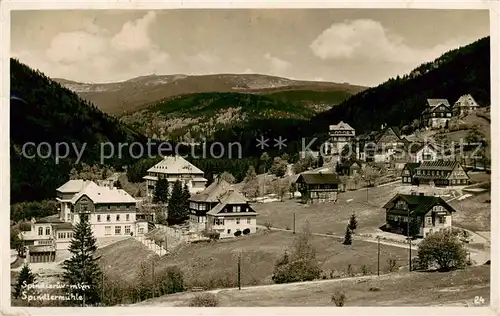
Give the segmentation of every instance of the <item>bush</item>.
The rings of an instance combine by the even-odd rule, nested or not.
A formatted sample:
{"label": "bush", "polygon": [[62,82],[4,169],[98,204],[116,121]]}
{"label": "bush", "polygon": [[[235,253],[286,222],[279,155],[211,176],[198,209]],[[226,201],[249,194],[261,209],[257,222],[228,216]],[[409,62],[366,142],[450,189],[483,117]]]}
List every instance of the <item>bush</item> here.
{"label": "bush", "polygon": [[354,276],[354,272],[351,264],[348,264],[347,269],[347,275],[352,276]]}
{"label": "bush", "polygon": [[243,234],[246,235],[250,233],[250,229],[249,228],[245,228],[243,231]]}
{"label": "bush", "polygon": [[362,265],[361,270],[362,274],[365,275],[369,275],[371,272],[370,268],[368,266],[364,265]]}
{"label": "bush", "polygon": [[332,295],[331,300],[337,307],[343,307],[345,302],[346,296],[344,292],[337,291]]}
{"label": "bush", "polygon": [[398,270],[397,261],[397,260],[390,258],[391,259],[387,259],[388,271],[389,272],[394,272]]}
{"label": "bush", "polygon": [[159,282],[158,286],[160,293],[160,295],[171,294],[179,292],[183,292],[185,290],[184,283],[183,274],[181,270],[176,266],[166,267],[165,273],[160,275],[158,278],[158,282]]}
{"label": "bush", "polygon": [[369,291],[373,292],[377,292],[381,291],[381,289],[377,287],[371,287],[370,286]]}
{"label": "bush", "polygon": [[238,237],[239,236],[243,233],[239,230],[237,230],[236,232],[235,230],[234,236]]}
{"label": "bush", "polygon": [[198,294],[196,295],[190,300],[189,305],[191,307],[217,307],[219,303],[217,298],[214,294],[210,293],[206,293],[204,294]]}
{"label": "bush", "polygon": [[466,265],[467,257],[467,252],[463,244],[452,232],[446,231],[439,231],[431,234],[424,238],[424,240],[419,244],[418,257],[420,263],[426,266],[436,266],[441,270],[451,270],[461,268]]}
{"label": "bush", "polygon": [[273,227],[272,223],[268,222],[267,222],[263,225],[269,230]]}
{"label": "bush", "polygon": [[220,237],[220,233],[215,231],[210,231],[204,230],[202,234],[203,236],[209,238],[211,240],[218,240]]}

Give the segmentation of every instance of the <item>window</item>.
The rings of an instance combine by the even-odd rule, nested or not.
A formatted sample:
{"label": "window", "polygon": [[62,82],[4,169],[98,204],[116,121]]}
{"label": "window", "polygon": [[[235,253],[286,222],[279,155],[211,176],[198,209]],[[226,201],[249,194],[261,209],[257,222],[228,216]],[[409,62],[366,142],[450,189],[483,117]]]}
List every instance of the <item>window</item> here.
{"label": "window", "polygon": [[248,217],[246,220],[247,224],[251,224],[251,218]]}
{"label": "window", "polygon": [[110,210],[110,206],[108,204],[107,209]]}
{"label": "window", "polygon": [[231,229],[228,229],[227,232],[227,234],[230,234],[231,233]]}
{"label": "window", "polygon": [[[234,212],[240,212],[241,210],[241,206],[234,206],[233,209],[234,207]],[[239,220],[238,218],[237,222],[238,224]]]}
{"label": "window", "polygon": [[46,227],[45,233],[46,235],[50,235],[50,227]]}
{"label": "window", "polygon": [[39,227],[38,230],[38,235],[41,235],[39,236],[43,235],[43,227]]}
{"label": "window", "polygon": [[140,234],[144,233],[144,229],[145,228],[141,227],[138,229],[139,234]]}
{"label": "window", "polygon": [[126,225],[124,230],[125,234],[128,234],[126,235],[130,234],[131,227],[128,225]]}
{"label": "window", "polygon": [[129,221],[130,219],[130,215],[128,214],[126,214],[126,221]]}
{"label": "window", "polygon": [[426,224],[431,225],[432,225],[432,218],[430,217],[426,217]]}
{"label": "window", "polygon": [[109,213],[106,218],[106,221],[109,222],[110,222],[111,215],[110,217]]}
{"label": "window", "polygon": [[111,235],[111,226],[105,226],[105,235]]}
{"label": "window", "polygon": [[441,224],[445,224],[446,222],[446,217],[442,216],[443,217],[439,217],[439,223]]}
{"label": "window", "polygon": [[240,224],[240,218],[236,218],[236,224]]}
{"label": "window", "polygon": [[120,216],[118,213],[116,216],[116,221],[120,221]]}
{"label": "window", "polygon": [[121,226],[115,226],[115,235],[120,235],[121,233]]}
{"label": "window", "polygon": [[60,233],[58,233],[57,238],[60,239],[62,238],[62,234]]}
{"label": "window", "polygon": [[101,220],[101,215],[97,215],[97,222],[100,222]]}

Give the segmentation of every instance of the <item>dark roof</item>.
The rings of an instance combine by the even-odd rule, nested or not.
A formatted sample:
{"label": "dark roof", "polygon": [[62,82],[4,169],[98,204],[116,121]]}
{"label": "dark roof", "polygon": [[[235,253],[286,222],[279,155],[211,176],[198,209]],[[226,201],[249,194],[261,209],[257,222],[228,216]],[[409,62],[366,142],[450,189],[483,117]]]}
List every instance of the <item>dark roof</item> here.
{"label": "dark roof", "polygon": [[333,173],[323,173],[320,172],[316,173],[304,173],[300,174],[296,181],[297,182],[303,182],[309,184],[340,184],[340,181],[337,175]]}
{"label": "dark roof", "polygon": [[406,163],[404,167],[403,166],[403,170],[407,170],[406,169],[410,170],[410,173],[414,174],[416,167],[417,169],[420,165],[420,163]]}
{"label": "dark roof", "polygon": [[377,143],[383,135],[389,130],[392,130],[397,137],[401,140],[401,132],[399,128],[395,126],[387,126],[389,127],[385,127],[385,128],[378,132],[374,132],[374,141],[375,139]]}
{"label": "dark roof", "polygon": [[56,230],[61,229],[59,230],[69,229],[73,229],[73,225],[71,223],[67,222],[59,224],[57,224],[53,225]]}
{"label": "dark roof", "polygon": [[218,202],[219,198],[226,193],[227,193],[231,186],[228,182],[223,179],[218,178],[204,190],[201,192],[192,196],[190,199],[191,201],[200,202]]}
{"label": "dark roof", "polygon": [[438,160],[434,161],[426,161],[421,164],[419,168],[421,170],[443,170],[450,171],[454,170],[457,166],[458,165],[460,165],[458,161],[454,161],[450,160],[449,161],[445,160]]}
{"label": "dark roof", "polygon": [[36,223],[64,223],[63,221],[59,219],[59,218],[57,214],[56,215],[52,215],[38,219],[36,219]]}
{"label": "dark roof", "polygon": [[[213,209],[206,213],[209,215],[216,215],[220,213],[227,205],[235,205],[248,204],[248,199],[239,192],[231,189],[225,194],[220,199],[220,203],[216,205]],[[233,214],[253,215],[257,213],[250,207],[251,212],[234,213],[230,213]]]}
{"label": "dark roof", "polygon": [[343,162],[340,166],[342,168],[349,168],[355,163],[357,163],[360,167],[362,166],[362,162],[360,160],[354,159],[350,159],[348,160]]}
{"label": "dark roof", "polygon": [[451,212],[456,212],[456,210],[452,207],[444,200],[440,197],[432,196],[418,195],[398,194],[383,206],[386,210],[391,209],[395,204],[396,200],[402,199],[408,203],[410,207],[411,215],[424,215],[434,206],[438,204],[442,206],[446,209]]}

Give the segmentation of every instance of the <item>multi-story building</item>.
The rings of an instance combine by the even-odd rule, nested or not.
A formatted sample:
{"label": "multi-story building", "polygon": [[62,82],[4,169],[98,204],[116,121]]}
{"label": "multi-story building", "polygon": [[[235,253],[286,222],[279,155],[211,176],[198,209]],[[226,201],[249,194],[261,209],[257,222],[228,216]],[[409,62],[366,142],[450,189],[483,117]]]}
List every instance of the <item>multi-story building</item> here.
{"label": "multi-story building", "polygon": [[462,96],[454,103],[454,104],[452,108],[453,115],[456,116],[465,114],[474,111],[479,108],[478,104],[470,94],[466,94]]}
{"label": "multi-story building", "polygon": [[395,233],[406,235],[413,234],[412,229],[415,229],[416,236],[420,237],[424,237],[431,233],[451,228],[452,224],[452,213],[457,212],[449,204],[440,197],[432,196],[427,196],[422,193],[418,194],[415,193],[410,195],[402,194],[398,194],[383,206],[386,211],[386,229]]}
{"label": "multi-story building", "polygon": [[426,127],[435,128],[441,128],[445,127],[453,115],[452,109],[447,99],[427,99],[428,106],[422,113],[422,121]]}
{"label": "multi-story building", "polygon": [[158,179],[167,179],[170,185],[169,188],[171,189],[174,183],[178,180],[187,185],[191,194],[195,194],[204,190],[207,182],[207,178],[204,178],[204,172],[180,156],[167,156],[161,161],[149,169],[147,171],[147,175],[142,179],[146,180],[147,197],[152,198]]}
{"label": "multi-story building", "polygon": [[206,214],[207,218],[206,225],[208,231],[215,231],[220,233],[220,238],[224,238],[235,237],[244,234],[244,235],[256,232],[256,220],[257,214],[249,204],[247,198],[237,191],[233,189],[229,189],[223,196],[219,198],[219,203],[208,212]]}
{"label": "multi-story building", "polygon": [[80,215],[84,214],[88,217],[94,237],[98,238],[116,236],[125,236],[142,235],[148,232],[149,222],[136,218],[137,213],[136,200],[125,191],[114,187],[109,183],[102,183],[98,185],[92,181],[70,180],[57,189],[57,199],[59,203],[59,214],[38,219],[32,219],[29,223],[29,230],[24,230],[20,234],[29,250],[29,262],[37,262],[54,261],[57,250],[66,250],[73,236],[73,229],[80,221]]}
{"label": "multi-story building", "polygon": [[403,138],[402,138],[400,129],[394,126],[386,126],[379,131],[368,133],[370,134],[361,135],[357,138],[356,147],[356,153],[357,159],[368,162],[389,162],[395,157],[397,152],[403,152],[405,147],[407,144]]}
{"label": "multi-story building", "polygon": [[449,186],[465,186],[469,184],[470,179],[467,173],[458,161],[435,160],[437,161],[427,161],[417,164],[408,164],[403,170],[402,176],[403,178],[403,183],[410,183],[415,185],[430,184],[432,183],[436,186],[444,187]]}
{"label": "multi-story building", "polygon": [[330,141],[333,146],[333,154],[340,154],[345,145],[352,144],[356,136],[355,129],[345,122],[341,121],[341,122],[335,125],[329,125],[329,133]]}
{"label": "multi-story building", "polygon": [[220,203],[220,198],[226,194],[233,187],[229,183],[219,177],[203,191],[192,196],[189,201],[190,217],[190,221],[191,227],[198,230],[202,230],[206,228],[206,224],[207,218],[206,214],[211,210],[218,204]]}

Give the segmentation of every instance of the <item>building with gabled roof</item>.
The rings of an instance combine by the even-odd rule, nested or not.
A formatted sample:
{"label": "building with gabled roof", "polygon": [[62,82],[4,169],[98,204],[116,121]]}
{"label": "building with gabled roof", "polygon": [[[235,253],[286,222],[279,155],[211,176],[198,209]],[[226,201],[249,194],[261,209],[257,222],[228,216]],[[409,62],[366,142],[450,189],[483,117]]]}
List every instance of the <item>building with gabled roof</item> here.
{"label": "building with gabled roof", "polygon": [[460,115],[464,114],[468,112],[474,111],[479,108],[479,104],[475,101],[471,94],[465,94],[460,97],[454,104],[452,108],[453,115],[457,116]]}
{"label": "building with gabled roof", "polygon": [[301,194],[302,199],[304,203],[308,203],[337,201],[337,197],[339,190],[339,186],[341,183],[338,175],[332,172],[302,172],[297,178],[295,182],[297,186],[297,189]]}
{"label": "building with gabled roof", "polygon": [[225,238],[236,237],[242,234],[256,233],[256,218],[258,214],[249,204],[249,200],[242,194],[236,190],[230,189],[218,199],[218,204],[205,214],[207,215],[206,227],[207,231],[215,231],[220,233],[220,238]]}
{"label": "building with gabled roof", "polygon": [[437,160],[435,161],[425,161],[420,164],[420,166],[416,168],[413,177],[414,181],[417,185],[426,184],[433,184],[437,186],[465,186],[469,184],[470,178],[465,170],[458,161],[448,160]]}
{"label": "building with gabled roof", "polygon": [[386,210],[386,221],[385,228],[390,231],[405,235],[415,235],[420,237],[424,237],[431,233],[447,229],[451,229],[452,223],[452,214],[457,211],[440,197],[432,196],[427,196],[422,193],[418,194],[415,193],[410,195],[406,194],[397,194],[382,207]]}
{"label": "building with gabled roof", "polygon": [[178,155],[174,156],[167,156],[151,168],[147,170],[147,175],[142,179],[146,180],[146,193],[147,197],[152,198],[158,179],[167,179],[170,185],[170,190],[178,179],[183,185],[186,184],[191,194],[195,194],[204,190],[207,182],[207,180],[204,176],[204,172],[189,162],[181,156]]}
{"label": "building with gabled roof", "polygon": [[347,123],[340,121],[338,124],[329,126],[329,133],[330,141],[333,146],[333,154],[340,154],[345,145],[350,144],[354,141],[356,136],[355,129]]}
{"label": "building with gabled roof", "polygon": [[447,99],[427,99],[428,107],[423,111],[421,115],[424,126],[431,128],[444,128],[452,117],[453,115],[452,108],[449,103]]}
{"label": "building with gabled roof", "polygon": [[205,229],[206,225],[206,216],[207,212],[214,208],[218,204],[220,203],[220,198],[233,188],[233,186],[223,179],[219,177],[203,191],[192,196],[189,201],[190,221],[193,228],[200,229]]}

